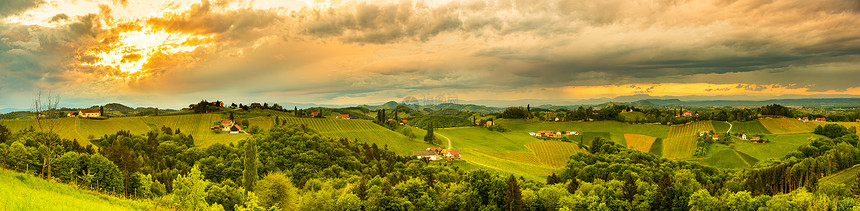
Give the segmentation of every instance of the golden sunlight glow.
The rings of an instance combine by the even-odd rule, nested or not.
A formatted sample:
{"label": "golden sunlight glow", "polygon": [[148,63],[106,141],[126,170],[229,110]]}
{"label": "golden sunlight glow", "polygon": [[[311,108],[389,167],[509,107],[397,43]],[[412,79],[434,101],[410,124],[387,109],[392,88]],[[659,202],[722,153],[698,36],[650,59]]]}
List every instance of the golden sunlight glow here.
{"label": "golden sunlight glow", "polygon": [[155,30],[148,27],[145,27],[139,30],[118,33],[116,40],[112,42],[105,47],[90,49],[85,55],[97,57],[98,59],[93,63],[86,63],[83,65],[94,66],[111,67],[136,78],[142,77],[148,75],[144,66],[149,60],[152,55],[159,53],[170,55],[178,53],[193,51],[199,47],[207,47],[214,44],[206,41],[212,36],[206,36],[164,31],[160,30]]}

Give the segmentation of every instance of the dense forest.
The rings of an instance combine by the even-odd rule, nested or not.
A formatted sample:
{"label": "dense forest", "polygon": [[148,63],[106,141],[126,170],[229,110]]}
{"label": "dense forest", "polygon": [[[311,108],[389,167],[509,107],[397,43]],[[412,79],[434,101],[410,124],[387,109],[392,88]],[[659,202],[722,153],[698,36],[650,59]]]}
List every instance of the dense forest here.
{"label": "dense forest", "polygon": [[746,170],[725,170],[684,161],[672,160],[626,148],[613,142],[598,137],[587,147],[589,152],[572,155],[566,166],[543,181],[533,181],[510,175],[499,175],[483,170],[464,170],[448,162],[432,162],[399,156],[382,146],[370,145],[347,139],[330,139],[302,125],[278,125],[268,130],[235,144],[216,144],[206,147],[195,146],[193,137],[168,129],[154,130],[145,134],[132,134],[122,131],[92,140],[99,150],[80,146],[75,141],[59,140],[46,151],[46,139],[56,140],[56,134],[34,130],[10,131],[0,126],[0,152],[3,168],[29,173],[123,197],[153,200],[161,205],[184,209],[241,210],[589,210],[768,210],[850,210],[858,204],[854,198],[860,195],[860,184],[818,183],[820,178],[860,163],[860,151],[856,146],[860,142],[855,134],[844,134],[840,137],[816,139],[783,159],[765,162]]}

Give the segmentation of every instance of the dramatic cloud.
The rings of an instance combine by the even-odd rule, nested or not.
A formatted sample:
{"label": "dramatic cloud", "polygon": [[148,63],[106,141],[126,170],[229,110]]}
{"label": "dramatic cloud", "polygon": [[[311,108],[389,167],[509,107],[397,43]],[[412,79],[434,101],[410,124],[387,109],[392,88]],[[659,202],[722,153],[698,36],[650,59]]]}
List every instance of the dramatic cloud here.
{"label": "dramatic cloud", "polygon": [[[463,100],[558,99],[564,103],[584,99],[640,94],[656,96],[860,96],[855,80],[860,74],[860,1],[847,0],[804,1],[800,0],[729,0],[683,1],[671,0],[593,1],[571,0],[530,1],[518,0],[488,1],[272,1],[186,0],[163,2],[129,1],[12,1],[0,3],[0,96],[0,101],[11,102],[27,97],[34,89],[61,89],[72,101],[98,103],[108,100],[131,100],[144,96],[159,96],[165,105],[183,105],[200,98],[246,101],[337,103],[370,103],[397,99],[409,95],[459,94]],[[21,107],[21,103],[4,103],[0,107]]]}

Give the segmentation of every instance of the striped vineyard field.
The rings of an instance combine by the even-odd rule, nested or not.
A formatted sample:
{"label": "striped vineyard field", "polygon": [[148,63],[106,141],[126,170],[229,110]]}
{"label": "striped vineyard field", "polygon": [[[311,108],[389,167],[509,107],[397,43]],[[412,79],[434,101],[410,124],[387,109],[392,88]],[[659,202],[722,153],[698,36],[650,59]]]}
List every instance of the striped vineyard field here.
{"label": "striped vineyard field", "polygon": [[[86,136],[79,134],[77,129],[78,127],[78,118],[61,118],[59,119],[47,120],[51,123],[55,125],[54,132],[58,134],[62,138],[73,140],[77,140],[82,145],[90,144]],[[12,132],[23,130],[27,129],[31,127],[38,131],[39,127],[36,120],[0,120],[0,124],[5,126]]]}
{"label": "striped vineyard field", "polygon": [[710,121],[699,121],[681,125],[675,125],[671,126],[669,131],[668,138],[674,138],[690,136],[698,136],[699,131],[709,131],[714,130],[714,128]]}
{"label": "striped vineyard field", "polygon": [[686,137],[680,137],[668,138],[663,140],[663,157],[671,159],[683,158],[687,158],[692,157],[696,148],[696,136],[688,136]]}
{"label": "striped vineyard field", "polygon": [[563,168],[568,161],[571,155],[582,152],[582,153],[586,153],[586,151],[580,148],[575,144],[566,142],[552,141],[541,141],[537,142],[534,142],[524,145],[534,152],[538,160],[545,166],[552,168]]}
{"label": "striped vineyard field", "polygon": [[174,130],[179,129],[182,134],[190,134],[194,139],[196,145],[206,146],[217,143],[227,144],[231,143],[235,143],[242,139],[249,137],[247,134],[231,134],[227,132],[218,133],[214,132],[210,129],[212,125],[221,120],[221,115],[217,114],[194,114],[192,115],[160,116],[142,117],[143,121],[156,129],[160,129],[163,126],[169,127]]}
{"label": "striped vineyard field", "polygon": [[809,133],[813,133],[815,125],[803,122],[803,121],[791,118],[777,118],[775,119],[763,119],[759,120],[759,121],[763,127],[773,134],[786,134]]}
{"label": "striped vineyard field", "polygon": [[499,152],[483,151],[479,152],[491,156],[505,159],[510,160],[516,162],[530,164],[538,166],[545,166],[538,158],[534,152]]}

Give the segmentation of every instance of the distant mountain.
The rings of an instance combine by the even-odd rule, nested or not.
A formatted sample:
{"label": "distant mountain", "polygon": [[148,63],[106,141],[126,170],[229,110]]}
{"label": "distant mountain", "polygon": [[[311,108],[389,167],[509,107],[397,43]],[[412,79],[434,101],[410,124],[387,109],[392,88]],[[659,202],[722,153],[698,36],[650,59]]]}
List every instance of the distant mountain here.
{"label": "distant mountain", "polygon": [[644,102],[646,101],[655,105],[663,106],[670,105],[682,105],[700,107],[710,107],[717,106],[721,107],[725,106],[740,107],[755,107],[773,104],[779,104],[785,106],[823,107],[839,107],[856,106],[860,105],[860,98],[811,98],[807,99],[775,99],[756,101],[734,100],[721,100],[699,101],[682,101],[678,99],[651,99],[636,101],[637,102]]}
{"label": "distant mountain", "polygon": [[25,109],[9,108],[2,108],[4,109],[0,109],[0,114],[10,113],[12,112],[23,111],[27,111],[30,109]]}

